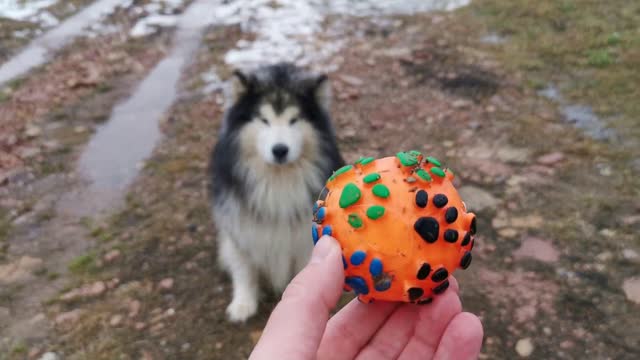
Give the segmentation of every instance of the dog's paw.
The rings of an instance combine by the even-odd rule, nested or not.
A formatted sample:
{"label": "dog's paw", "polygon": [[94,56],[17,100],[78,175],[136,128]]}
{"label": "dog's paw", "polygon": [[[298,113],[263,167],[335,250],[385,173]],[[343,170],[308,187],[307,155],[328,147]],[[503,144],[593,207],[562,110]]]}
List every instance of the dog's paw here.
{"label": "dog's paw", "polygon": [[257,309],[257,302],[252,299],[234,299],[229,305],[226,310],[227,318],[232,322],[240,323],[244,322],[256,313]]}

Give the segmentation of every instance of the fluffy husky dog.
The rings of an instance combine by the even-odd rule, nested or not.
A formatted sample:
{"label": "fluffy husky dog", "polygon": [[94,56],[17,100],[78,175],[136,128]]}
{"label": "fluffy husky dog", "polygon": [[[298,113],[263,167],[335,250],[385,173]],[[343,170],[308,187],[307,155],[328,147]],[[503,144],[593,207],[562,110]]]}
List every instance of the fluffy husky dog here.
{"label": "fluffy husky dog", "polygon": [[327,76],[309,73],[291,64],[277,64],[263,67],[248,73],[236,71],[232,103],[225,113],[218,141],[213,151],[211,164],[213,216],[218,230],[219,259],[222,266],[229,272],[233,287],[232,301],[225,311],[231,321],[242,322],[256,313],[259,296],[259,276],[264,275],[276,292],[280,293],[292,278],[306,263],[312,249],[310,230],[313,203],[323,187],[325,180],[344,163],[337,147],[329,114],[330,89]]}

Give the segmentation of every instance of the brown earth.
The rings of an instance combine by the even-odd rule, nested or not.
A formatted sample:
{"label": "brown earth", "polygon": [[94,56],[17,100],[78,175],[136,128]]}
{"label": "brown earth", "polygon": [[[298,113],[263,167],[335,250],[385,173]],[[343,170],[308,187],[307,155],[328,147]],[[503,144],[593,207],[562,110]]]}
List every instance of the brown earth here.
{"label": "brown earth", "polygon": [[[500,45],[480,41],[488,31],[482,18],[471,9],[450,14],[427,14],[400,18],[383,26],[363,19],[354,22],[348,45],[337,55],[345,59],[340,69],[331,75],[336,102],[332,108],[340,145],[348,162],[363,156],[386,156],[400,150],[417,149],[436,156],[457,173],[457,183],[472,210],[477,209],[479,234],[471,268],[458,274],[464,308],[481,316],[486,331],[481,358],[513,359],[518,357],[571,359],[576,358],[633,359],[640,350],[640,335],[637,287],[640,215],[637,170],[629,166],[630,150],[620,144],[594,140],[563,120],[558,104],[542,97],[525,81],[527,74],[502,63]],[[125,206],[109,219],[87,219],[74,225],[73,235],[84,242],[66,271],[61,262],[52,263],[43,252],[34,254],[45,261],[16,262],[15,252],[9,251],[4,264],[23,264],[26,281],[21,285],[0,290],[0,321],[22,308],[17,304],[25,289],[44,287],[56,290],[36,320],[53,326],[38,338],[13,337],[0,344],[7,358],[37,357],[47,350],[71,359],[224,359],[247,358],[276,299],[271,295],[261,305],[261,314],[244,325],[230,325],[223,314],[230,295],[229,280],[216,266],[214,231],[207,202],[206,165],[220,122],[222,93],[203,94],[201,75],[213,67],[223,79],[231,73],[220,57],[245,34],[232,27],[210,29],[193,63],[182,77],[180,98],[160,126],[165,136],[128,192]],[[102,81],[82,86],[79,91],[63,85],[36,99],[37,108],[22,110],[26,115],[8,122],[0,135],[18,134],[34,118],[42,128],[59,121],[66,128],[82,125],[90,130],[161,55],[167,38],[162,36],[125,56],[141,64],[139,72],[121,74],[101,61],[126,43],[104,48],[102,43],[80,43],[102,49],[72,46],[51,64],[16,87],[12,100],[0,104],[0,114],[14,108],[22,95],[34,93],[35,84],[60,84],[60,79],[73,79],[68,70],[75,58],[97,53],[95,62],[110,85],[108,91],[99,91]],[[57,180],[68,168],[61,166],[49,171],[28,171],[29,175],[13,175],[5,181],[0,224],[12,224],[3,240],[12,247],[29,232],[52,233],[54,239],[67,234],[59,227],[60,216],[38,199],[73,185],[73,181]],[[20,160],[20,168],[42,169],[42,164],[69,163],[77,155],[88,134],[67,143],[64,136],[47,132],[32,137],[28,144],[54,140],[68,144],[65,151],[44,151],[35,158]],[[6,149],[7,156],[16,156],[18,145]],[[5,327],[0,327],[0,338],[9,336]],[[624,137],[626,128],[615,128]]]}

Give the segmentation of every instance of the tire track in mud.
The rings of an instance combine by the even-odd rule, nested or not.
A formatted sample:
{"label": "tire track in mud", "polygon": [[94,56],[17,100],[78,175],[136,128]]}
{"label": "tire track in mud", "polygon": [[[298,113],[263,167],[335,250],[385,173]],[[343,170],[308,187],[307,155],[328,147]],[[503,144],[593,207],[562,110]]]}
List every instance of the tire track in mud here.
{"label": "tire track in mud", "polygon": [[[158,124],[176,98],[178,81],[181,75],[184,65],[188,63],[199,45],[202,33],[208,23],[200,20],[202,13],[210,10],[214,3],[200,0],[195,2],[180,16],[171,53],[155,66],[129,98],[114,108],[110,118],[96,133],[80,157],[77,169],[69,174],[55,174],[29,184],[27,188],[21,190],[23,197],[36,199],[36,208],[47,214],[48,219],[35,219],[26,215],[9,240],[9,258],[14,260],[0,267],[1,299],[1,309],[10,315],[11,321],[0,326],[0,353],[9,353],[11,348],[25,343],[34,344],[45,341],[54,324],[58,325],[65,320],[58,318],[48,321],[42,305],[55,296],[68,285],[67,266],[80,255],[85,253],[91,246],[86,221],[99,222],[120,205],[127,185],[136,176],[138,164],[150,154],[160,136]],[[120,88],[108,103],[127,92]],[[2,189],[9,194],[17,195],[17,189]],[[102,172],[106,163],[112,166]],[[83,108],[83,104],[77,104],[77,108]],[[122,149],[126,152],[116,152]]]}
{"label": "tire track in mud", "polygon": [[40,37],[36,38],[24,49],[16,55],[0,66],[0,85],[25,74],[32,69],[43,64],[48,60],[51,53],[59,50],[70,43],[75,38],[81,35],[87,26],[99,20],[102,16],[112,12],[117,6],[125,4],[129,2],[128,0],[97,0],[97,1],[83,9]]}

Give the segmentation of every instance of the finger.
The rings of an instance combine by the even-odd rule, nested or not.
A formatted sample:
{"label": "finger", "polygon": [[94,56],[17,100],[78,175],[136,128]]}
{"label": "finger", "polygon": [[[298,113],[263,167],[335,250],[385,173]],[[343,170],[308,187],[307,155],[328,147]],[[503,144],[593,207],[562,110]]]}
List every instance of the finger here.
{"label": "finger", "polygon": [[344,278],[340,247],[335,239],[325,236],[320,239],[316,245],[309,263],[292,281],[287,287],[280,301],[271,314],[262,336],[251,355],[250,359],[310,359],[314,358],[323,334],[329,315],[330,310],[335,307],[341,295]]}
{"label": "finger", "polygon": [[414,334],[400,355],[399,359],[429,359],[433,358],[443,333],[453,318],[461,312],[461,303],[457,294],[453,291],[447,291],[441,295],[436,296],[433,302],[429,305],[422,306],[419,312]]}
{"label": "finger", "polygon": [[363,348],[355,359],[395,359],[402,351],[413,334],[416,325],[417,315],[421,307],[413,304],[403,304],[391,315],[387,321],[371,340],[368,345]]}
{"label": "finger", "polygon": [[438,360],[455,359],[463,360],[472,359],[477,359],[479,355],[481,348],[483,336],[483,327],[478,317],[470,313],[465,312],[455,316],[446,329],[444,333],[441,341],[437,349],[434,359]]}
{"label": "finger", "polygon": [[448,279],[450,283],[449,289],[446,291],[452,291],[456,293],[457,294],[459,294],[459,284],[457,280],[453,276],[449,276]]}
{"label": "finger", "polygon": [[368,304],[364,304],[355,299],[330,319],[318,350],[317,358],[321,360],[324,359],[333,359],[337,360],[346,359],[353,359],[363,346],[368,343],[371,338],[390,315],[399,305],[398,303],[386,302],[377,302]]}

